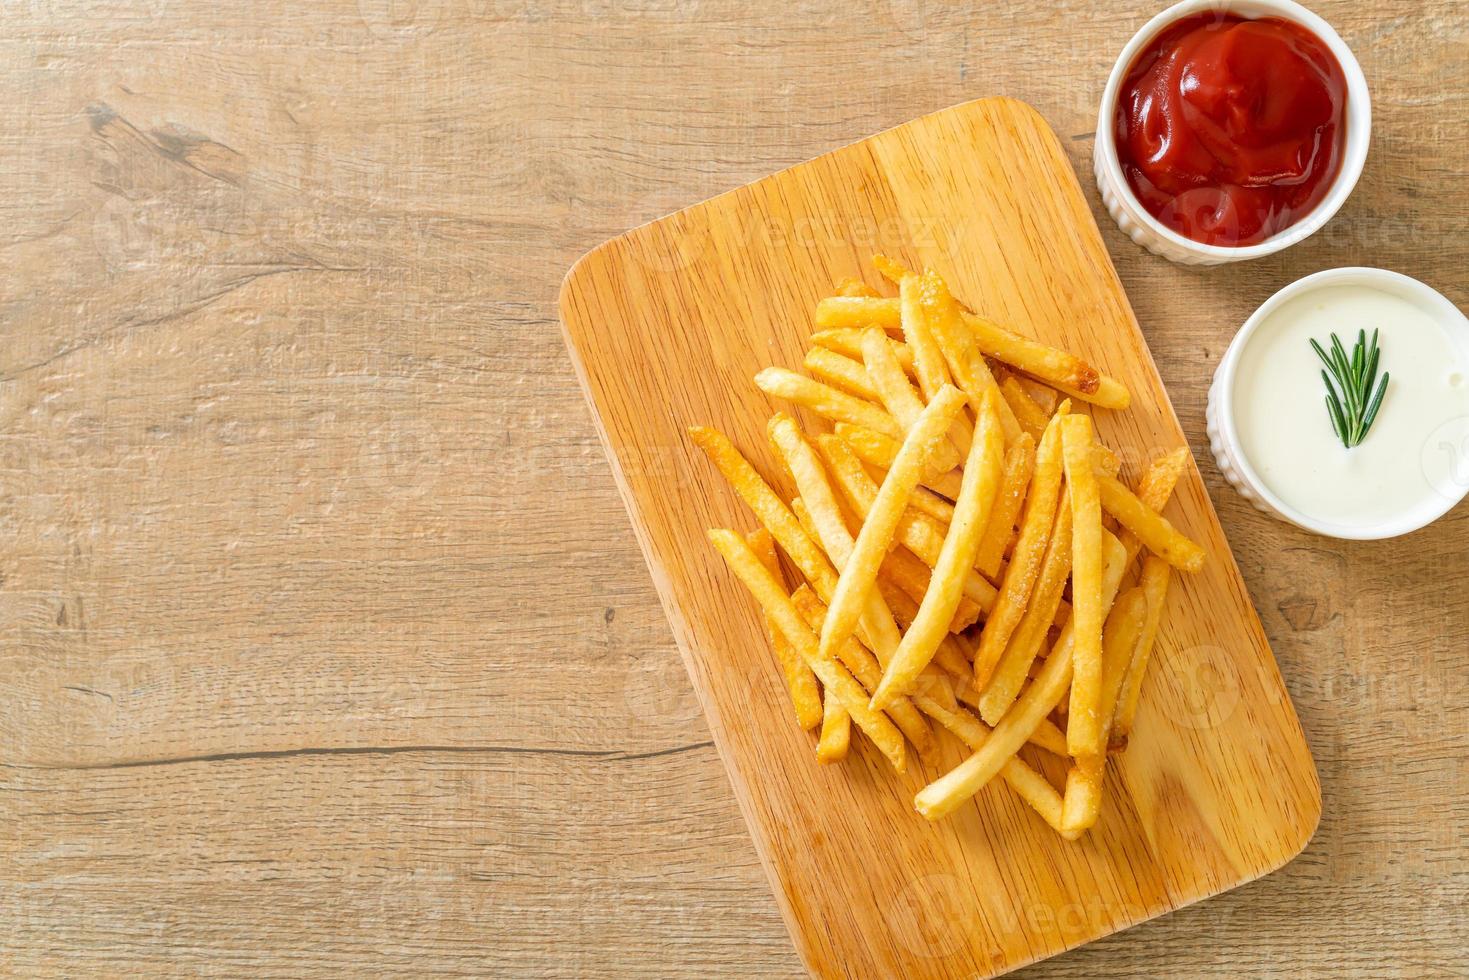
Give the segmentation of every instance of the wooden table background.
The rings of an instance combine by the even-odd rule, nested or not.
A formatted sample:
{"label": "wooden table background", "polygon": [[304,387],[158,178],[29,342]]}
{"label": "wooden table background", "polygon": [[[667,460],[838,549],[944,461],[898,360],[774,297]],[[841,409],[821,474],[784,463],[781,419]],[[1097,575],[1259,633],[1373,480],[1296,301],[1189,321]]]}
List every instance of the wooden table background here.
{"label": "wooden table background", "polygon": [[[564,976],[793,976],[800,972],[660,611],[561,341],[553,303],[564,271],[581,252],[626,228],[930,110],[985,94],[1031,101],[1057,128],[1078,171],[1089,172],[1096,101],[1115,52],[1159,3],[788,2],[757,8],[730,0],[347,0],[331,4],[3,1],[0,134],[0,970],[18,975],[152,973]],[[1398,542],[1349,544],[1310,537],[1256,514],[1223,483],[1206,452],[1205,386],[1228,338],[1250,310],[1283,283],[1326,266],[1373,263],[1422,278],[1466,305],[1469,12],[1454,2],[1318,2],[1363,62],[1376,108],[1371,156],[1356,195],[1320,235],[1282,256],[1217,270],[1183,270],[1140,251],[1119,234],[1082,178],[1248,580],[1321,769],[1326,815],[1308,851],[1273,877],[1031,969],[1026,976],[1462,975],[1466,968],[1469,609],[1469,508]]]}

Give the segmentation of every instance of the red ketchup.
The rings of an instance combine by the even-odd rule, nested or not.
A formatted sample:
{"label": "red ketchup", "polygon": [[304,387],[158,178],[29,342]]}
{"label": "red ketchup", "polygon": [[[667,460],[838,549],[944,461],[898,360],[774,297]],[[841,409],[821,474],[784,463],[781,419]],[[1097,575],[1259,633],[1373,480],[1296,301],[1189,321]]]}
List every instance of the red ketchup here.
{"label": "red ketchup", "polygon": [[1210,245],[1241,246],[1258,243],[1305,217],[1324,198],[1341,166],[1346,82],[1339,63],[1321,40],[1300,25],[1278,18],[1248,20],[1232,15],[1204,14],[1182,19],[1163,30],[1136,58],[1123,80],[1115,118],[1115,141],[1124,174],[1143,208],[1168,227],[1193,240]]}

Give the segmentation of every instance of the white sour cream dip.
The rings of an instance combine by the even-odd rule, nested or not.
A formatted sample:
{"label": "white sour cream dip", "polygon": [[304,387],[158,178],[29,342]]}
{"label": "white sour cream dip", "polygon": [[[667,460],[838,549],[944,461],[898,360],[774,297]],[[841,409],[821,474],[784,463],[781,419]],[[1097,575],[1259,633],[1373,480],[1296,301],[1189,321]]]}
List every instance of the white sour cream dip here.
{"label": "white sour cream dip", "polygon": [[[1316,283],[1266,304],[1244,332],[1227,399],[1240,464],[1294,514],[1283,515],[1313,529],[1342,536],[1378,537],[1408,531],[1440,516],[1469,491],[1469,322],[1443,297],[1414,280],[1379,270],[1362,269],[1320,274]],[[1363,442],[1348,450],[1334,431],[1325,401],[1324,366],[1309,343],[1313,338],[1329,353],[1334,332],[1349,356],[1361,330],[1370,338],[1378,330],[1379,375],[1390,374],[1383,403]],[[1351,272],[1377,274],[1352,277]]]}

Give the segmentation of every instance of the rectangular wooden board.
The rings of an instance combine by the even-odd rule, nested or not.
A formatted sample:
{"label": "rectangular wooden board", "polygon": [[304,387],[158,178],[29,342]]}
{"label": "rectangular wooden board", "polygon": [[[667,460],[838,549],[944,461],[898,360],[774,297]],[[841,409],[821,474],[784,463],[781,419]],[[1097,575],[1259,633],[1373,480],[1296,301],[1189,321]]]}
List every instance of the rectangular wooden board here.
{"label": "rectangular wooden board", "polygon": [[[1186,442],[1078,183],[1054,134],[1032,108],[1010,99],[984,99],[930,115],[634,230],[593,250],[568,273],[560,301],[565,333],[652,575],[795,944],[813,974],[823,977],[960,978],[999,974],[1254,879],[1282,865],[1302,849],[1320,818],[1320,792],[1314,765],[1262,629],[1199,475],[1191,466],[1167,515],[1210,554],[1203,573],[1177,577],[1129,752],[1110,766],[1102,820],[1081,842],[1065,843],[998,780],[952,817],[932,825],[913,812],[912,796],[940,771],[916,763],[900,778],[867,746],[840,766],[818,767],[811,735],[796,728],[754,604],[705,540],[708,526],[751,529],[754,520],[684,433],[695,422],[722,428],[773,479],[763,427],[775,407],[750,378],[767,364],[800,368],[815,303],[846,275],[877,281],[867,262],[875,250],[939,271],[970,306],[1015,329],[1079,353],[1132,388],[1132,409],[1095,412],[1098,430],[1132,476],[1151,455]],[[1059,784],[1059,762],[1039,754],[1032,759]],[[945,768],[964,756],[956,742],[946,749]]]}

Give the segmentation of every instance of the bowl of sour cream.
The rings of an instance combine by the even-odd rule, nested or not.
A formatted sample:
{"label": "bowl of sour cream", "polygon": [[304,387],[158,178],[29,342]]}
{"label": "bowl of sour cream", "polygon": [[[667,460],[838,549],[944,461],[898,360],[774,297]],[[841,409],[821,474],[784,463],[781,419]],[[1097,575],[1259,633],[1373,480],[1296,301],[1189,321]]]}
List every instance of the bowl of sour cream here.
{"label": "bowl of sour cream", "polygon": [[[1353,267],[1323,271],[1294,282],[1268,299],[1242,326],[1217,368],[1208,398],[1207,425],[1212,450],[1226,479],[1261,511],[1318,534],[1345,539],[1383,539],[1412,532],[1441,517],[1469,494],[1469,319],[1438,291],[1408,276],[1376,268]],[[1365,395],[1350,380],[1369,385],[1367,368],[1353,372],[1358,339],[1375,337],[1378,363]],[[1323,361],[1334,361],[1333,333],[1339,341],[1351,398]],[[1359,424],[1369,417],[1370,425],[1362,435]]]}

